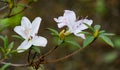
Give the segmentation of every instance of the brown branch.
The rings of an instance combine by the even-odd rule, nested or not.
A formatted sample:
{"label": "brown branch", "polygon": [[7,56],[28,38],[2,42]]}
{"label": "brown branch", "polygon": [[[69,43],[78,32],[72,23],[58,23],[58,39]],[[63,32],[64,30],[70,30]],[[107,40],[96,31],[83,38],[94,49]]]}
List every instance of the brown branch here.
{"label": "brown branch", "polygon": [[[10,66],[19,67],[23,67],[30,66],[30,64],[17,64],[9,63]],[[0,64],[9,64],[6,62],[0,62]]]}
{"label": "brown branch", "polygon": [[[84,49],[85,48],[87,47],[82,47],[84,48],[81,48],[78,50],[72,53],[60,58],[54,60],[46,61],[42,62],[43,64],[50,63],[58,62],[66,59],[78,53]],[[97,38],[98,37],[94,38],[94,40],[88,45],[90,46]]]}
{"label": "brown branch", "polygon": [[[28,7],[29,6],[25,6],[22,10],[14,14],[10,14],[12,13],[10,12],[11,13],[3,18],[10,17],[11,17],[21,13],[27,9]],[[23,5],[24,3],[24,1],[25,1],[26,4],[26,1],[27,0],[23,0],[20,0],[19,3],[22,3],[22,1],[23,1]],[[27,4],[28,5],[33,4],[30,2],[28,3]]]}
{"label": "brown branch", "polygon": [[85,48],[80,48],[80,49],[72,53],[60,58],[53,60],[44,62],[47,63],[52,63],[64,60],[76,54],[84,49]]}
{"label": "brown branch", "polygon": [[[43,55],[41,55],[43,56],[39,58],[36,62],[38,61],[39,63],[41,61],[43,57],[45,57],[50,54],[56,49],[59,47],[57,46],[56,46],[47,53]],[[10,66],[19,67],[24,67],[32,65],[30,64],[32,63],[23,64],[17,64],[9,63]],[[0,60],[0,64],[9,64],[7,62],[3,62],[3,60]],[[33,63],[35,62],[31,62]],[[43,61],[42,60],[42,62],[43,62]]]}
{"label": "brown branch", "polygon": [[30,47],[28,54],[28,59],[27,57],[28,63],[30,63],[30,59],[31,49]]}
{"label": "brown branch", "polygon": [[0,7],[0,11],[1,11],[7,8],[8,6],[7,4],[5,7],[4,5],[1,9]]}
{"label": "brown branch", "polygon": [[2,62],[6,59],[1,59],[0,62]]}
{"label": "brown branch", "polygon": [[30,66],[30,64],[16,64],[4,62],[5,59],[1,59],[0,62],[0,64],[9,64],[11,66],[17,67],[21,67]]}
{"label": "brown branch", "polygon": [[41,56],[39,57],[41,58],[49,55],[56,50],[59,46],[57,45],[54,47],[49,51],[45,54],[44,54]]}
{"label": "brown branch", "polygon": [[26,7],[25,6],[22,10],[14,14],[6,16],[3,18],[10,17],[11,17],[21,13],[28,8]]}

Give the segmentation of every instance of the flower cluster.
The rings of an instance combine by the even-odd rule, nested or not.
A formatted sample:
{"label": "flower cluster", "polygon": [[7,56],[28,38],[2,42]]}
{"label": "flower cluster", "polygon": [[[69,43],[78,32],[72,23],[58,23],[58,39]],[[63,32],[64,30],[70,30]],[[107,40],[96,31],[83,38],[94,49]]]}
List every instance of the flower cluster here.
{"label": "flower cluster", "polygon": [[[36,17],[33,21],[32,24],[27,17],[23,17],[21,21],[21,26],[16,26],[14,29],[14,31],[25,39],[19,47],[17,48],[18,52],[23,52],[28,49],[33,45],[36,46],[40,46],[45,47],[47,43],[47,39],[41,36],[37,36],[38,30],[42,19],[40,17]],[[88,28],[84,23],[85,23],[91,26],[91,25],[93,22],[92,20],[84,19],[78,20],[77,21],[76,16],[74,12],[75,11],[65,10],[64,14],[62,14],[64,15],[57,18],[54,18],[54,19],[58,24],[58,28],[62,28],[62,27],[66,26],[68,27],[68,31],[66,32],[72,33],[77,36],[81,37],[81,38],[85,39],[85,35],[84,34],[80,34],[80,31],[81,33],[83,29],[84,30]]]}
{"label": "flower cluster", "polygon": [[90,25],[94,22],[92,20],[84,19],[78,20],[77,21],[76,16],[74,12],[75,11],[65,10],[64,14],[62,14],[64,15],[57,18],[54,18],[54,19],[58,24],[58,28],[63,28],[61,27],[67,26],[69,30],[68,31],[68,32],[73,33],[73,34],[82,38],[85,39],[85,35],[84,34],[80,34],[80,31],[81,33],[83,29],[84,30],[88,28],[84,23],[88,24],[89,25]]}

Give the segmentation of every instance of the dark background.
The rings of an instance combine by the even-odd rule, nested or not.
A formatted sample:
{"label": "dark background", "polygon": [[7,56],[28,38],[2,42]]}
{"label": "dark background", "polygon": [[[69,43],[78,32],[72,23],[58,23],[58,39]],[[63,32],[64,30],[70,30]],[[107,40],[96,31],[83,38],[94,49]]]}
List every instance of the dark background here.
{"label": "dark background", "polygon": [[[52,41],[51,43],[52,37],[49,31],[48,31],[44,29],[49,27],[60,31],[61,30],[57,28],[57,23],[52,19],[63,15],[65,9],[66,10],[72,10],[76,13],[77,17],[84,17],[88,16],[88,19],[92,19],[94,23],[93,24],[93,25],[98,24],[102,26],[102,29],[106,30],[106,31],[111,33],[115,33],[116,35],[112,37],[111,38],[115,45],[115,48],[113,48],[108,45],[101,40],[99,39],[93,44],[89,47],[88,47],[76,55],[72,56],[72,57],[67,59],[60,62],[55,63],[45,64],[44,67],[42,66],[45,70],[120,70],[120,54],[119,50],[120,44],[120,0],[38,0],[38,2],[32,4],[30,9],[27,9],[25,12],[25,16],[26,16],[32,21],[35,17],[39,16],[43,19],[40,28],[39,33],[38,35],[46,37],[48,40],[48,44],[46,48],[41,48],[42,53],[44,53],[51,49],[55,44]],[[70,47],[60,47],[60,48],[56,50],[53,54],[48,57],[48,60],[55,59],[66,55],[76,50],[77,49],[72,49],[72,51]],[[12,61],[18,63],[22,63],[26,62],[26,58],[24,57],[28,54],[26,53],[24,53],[25,56],[22,55],[24,54],[15,54],[16,57],[11,58]],[[17,68],[11,67],[7,70],[15,69],[13,70],[29,70],[29,69],[25,67],[21,67]],[[6,30],[6,31],[8,35],[15,34],[11,29],[9,30],[10,29]],[[15,39],[10,39],[13,40]],[[20,43],[19,41],[18,44]]]}

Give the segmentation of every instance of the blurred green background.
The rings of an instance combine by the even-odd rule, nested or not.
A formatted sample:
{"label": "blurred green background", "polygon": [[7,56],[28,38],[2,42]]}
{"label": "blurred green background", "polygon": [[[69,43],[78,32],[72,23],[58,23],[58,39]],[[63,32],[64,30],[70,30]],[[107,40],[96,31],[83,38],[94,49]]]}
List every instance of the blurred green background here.
{"label": "blurred green background", "polygon": [[[42,54],[46,52],[52,48],[55,44],[50,40],[52,40],[52,36],[51,36],[49,31],[48,31],[44,29],[49,27],[60,31],[61,30],[57,28],[57,23],[52,19],[54,18],[63,15],[65,9],[66,10],[72,10],[76,13],[77,17],[84,17],[88,16],[88,19],[92,19],[94,23],[92,25],[99,24],[103,27],[101,28],[104,29],[108,32],[115,33],[116,35],[112,37],[111,38],[115,45],[115,48],[113,48],[106,44],[101,40],[99,39],[93,44],[89,47],[88,47],[83,51],[72,57],[67,59],[60,62],[55,63],[45,64],[43,69],[46,70],[120,70],[120,29],[120,0],[38,0],[38,1],[32,4],[31,7],[26,10],[24,16],[26,16],[32,21],[35,17],[39,16],[44,20],[42,20],[40,28],[39,33],[38,35],[46,37],[48,39],[48,43],[47,47],[43,48],[41,48]],[[51,55],[47,58],[49,60],[58,58],[66,55],[76,50],[76,48],[67,46],[65,47],[61,47],[58,49]],[[14,54],[12,58],[9,59],[14,63],[25,63],[27,59],[26,57],[27,53],[24,53],[24,57],[23,54]],[[2,35],[8,35],[10,40],[13,41],[13,40],[16,41],[15,49],[17,46],[22,42],[10,36],[17,33],[13,32],[13,28],[8,28],[1,32]],[[30,70],[29,68],[25,67],[9,67],[8,70]],[[7,10],[2,11],[4,12],[0,11],[0,16],[2,16]],[[80,39],[76,39],[79,41],[77,42],[82,42],[78,40]],[[2,6],[2,2],[0,5]],[[1,44],[3,43],[1,42],[0,42]],[[12,20],[15,21],[17,20]]]}

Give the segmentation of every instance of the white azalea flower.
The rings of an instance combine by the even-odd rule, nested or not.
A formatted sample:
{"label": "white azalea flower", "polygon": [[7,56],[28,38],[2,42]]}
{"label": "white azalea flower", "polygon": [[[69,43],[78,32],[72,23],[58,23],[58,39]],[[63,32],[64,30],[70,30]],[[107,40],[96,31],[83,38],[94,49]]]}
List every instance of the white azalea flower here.
{"label": "white azalea flower", "polygon": [[33,45],[36,46],[40,46],[45,47],[47,43],[47,39],[41,36],[37,36],[38,30],[41,22],[41,18],[40,17],[36,17],[33,21],[32,24],[27,17],[23,17],[21,21],[21,26],[16,26],[14,29],[14,31],[25,39],[19,47],[17,48],[18,52],[23,52],[28,49]]}
{"label": "white azalea flower", "polygon": [[73,33],[73,34],[82,38],[85,39],[85,35],[83,34],[79,34],[80,31],[81,33],[83,29],[84,30],[88,28],[86,25],[83,24],[85,23],[89,25],[90,25],[94,22],[92,20],[84,19],[78,20],[77,21],[76,16],[74,12],[75,11],[65,10],[64,14],[62,14],[64,15],[57,18],[54,18],[54,19],[58,24],[58,28],[63,28],[61,27],[67,26],[69,30],[67,30],[71,33]]}

